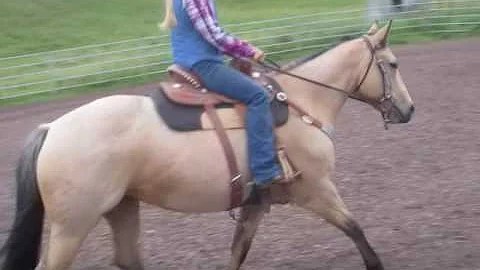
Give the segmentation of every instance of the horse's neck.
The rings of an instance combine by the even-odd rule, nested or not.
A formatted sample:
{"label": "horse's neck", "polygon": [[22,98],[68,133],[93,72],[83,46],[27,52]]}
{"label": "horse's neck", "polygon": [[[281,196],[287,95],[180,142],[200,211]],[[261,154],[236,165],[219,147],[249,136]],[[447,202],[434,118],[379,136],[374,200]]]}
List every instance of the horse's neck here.
{"label": "horse's neck", "polygon": [[[336,87],[341,89],[352,90],[358,80],[358,74],[362,64],[361,61],[365,57],[360,43],[357,41],[350,41],[350,44],[344,44],[337,47],[312,60],[301,65],[291,70],[292,73]],[[337,115],[345,103],[347,98],[344,94],[307,82],[285,75],[278,75],[277,80],[282,85],[289,98],[293,100],[308,112],[323,123],[327,125],[334,126]]]}

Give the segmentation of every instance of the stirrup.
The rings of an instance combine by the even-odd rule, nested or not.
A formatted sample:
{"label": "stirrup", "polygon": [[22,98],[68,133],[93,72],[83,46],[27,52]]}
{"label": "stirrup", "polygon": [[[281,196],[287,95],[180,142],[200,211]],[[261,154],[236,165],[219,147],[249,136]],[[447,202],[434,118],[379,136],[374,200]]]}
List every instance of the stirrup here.
{"label": "stirrup", "polygon": [[292,182],[298,177],[301,175],[301,171],[295,169],[290,160],[285,150],[285,146],[279,146],[277,151],[277,155],[281,168],[283,172],[284,178],[279,184],[287,184]]}

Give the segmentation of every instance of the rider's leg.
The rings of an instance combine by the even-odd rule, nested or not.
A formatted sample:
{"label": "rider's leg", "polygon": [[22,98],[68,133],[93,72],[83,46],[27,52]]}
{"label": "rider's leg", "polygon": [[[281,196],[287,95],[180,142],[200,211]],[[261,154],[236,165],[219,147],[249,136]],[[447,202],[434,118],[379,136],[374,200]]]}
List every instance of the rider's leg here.
{"label": "rider's leg", "polygon": [[256,183],[260,186],[264,186],[281,177],[281,170],[276,161],[276,155],[274,138],[273,133],[273,120],[270,108],[270,102],[267,94],[262,87],[250,78],[242,73],[222,63],[204,61],[196,64],[193,68],[193,71],[198,74],[209,89],[213,91],[239,101],[247,105],[246,122],[246,127],[248,138],[249,164]]}

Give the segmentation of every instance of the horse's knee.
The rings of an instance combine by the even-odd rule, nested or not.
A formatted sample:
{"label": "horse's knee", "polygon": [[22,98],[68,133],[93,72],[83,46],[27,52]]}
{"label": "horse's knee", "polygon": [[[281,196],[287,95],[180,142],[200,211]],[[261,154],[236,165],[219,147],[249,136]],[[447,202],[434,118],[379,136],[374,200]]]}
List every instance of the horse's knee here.
{"label": "horse's knee", "polygon": [[314,213],[320,216],[329,222],[337,226],[345,224],[351,219],[351,214],[348,210],[345,204],[341,198],[335,190],[323,190],[316,192],[309,191],[303,192],[296,192],[300,195],[294,193],[295,199],[295,203],[301,207]]}
{"label": "horse's knee", "polygon": [[303,205],[305,208],[313,211],[325,219],[325,220],[344,232],[355,244],[360,252],[367,270],[383,270],[383,265],[375,252],[368,242],[362,229],[357,222],[353,219],[351,215],[343,204],[336,202],[336,200],[315,200]]}

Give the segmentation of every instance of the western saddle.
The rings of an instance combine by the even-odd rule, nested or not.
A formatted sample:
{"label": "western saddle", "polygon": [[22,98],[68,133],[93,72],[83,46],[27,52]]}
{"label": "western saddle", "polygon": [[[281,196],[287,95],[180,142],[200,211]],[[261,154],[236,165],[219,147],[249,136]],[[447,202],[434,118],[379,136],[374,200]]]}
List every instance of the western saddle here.
{"label": "western saddle", "polygon": [[[209,91],[204,85],[199,77],[190,71],[178,65],[174,64],[167,69],[168,73],[168,80],[160,83],[162,91],[168,98],[176,103],[188,106],[202,106],[213,124],[217,135],[223,148],[224,153],[229,167],[231,187],[230,206],[227,210],[231,210],[241,205],[244,201],[244,187],[245,183],[238,166],[231,143],[228,137],[223,124],[216,112],[216,107],[220,105],[229,105],[234,107],[238,113],[242,118],[245,111],[245,105],[219,94]],[[280,101],[283,93],[278,84],[271,78],[259,72],[253,71],[252,64],[245,60],[235,59],[231,61],[231,66],[251,77],[260,84],[264,86],[269,95]],[[280,145],[277,139],[277,149],[279,162],[283,170],[286,182],[294,179],[298,174],[291,163],[287,156],[283,146]]]}

